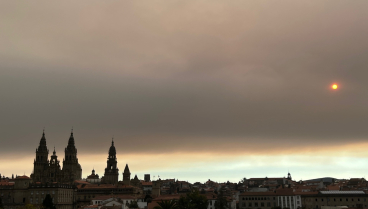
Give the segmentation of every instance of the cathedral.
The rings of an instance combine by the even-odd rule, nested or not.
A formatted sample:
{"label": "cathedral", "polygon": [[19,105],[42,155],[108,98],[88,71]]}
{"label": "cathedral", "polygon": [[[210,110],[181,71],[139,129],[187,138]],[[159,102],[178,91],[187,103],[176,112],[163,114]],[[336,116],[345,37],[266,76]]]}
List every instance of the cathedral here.
{"label": "cathedral", "polygon": [[72,183],[76,180],[80,180],[82,177],[82,170],[81,166],[78,162],[77,154],[77,150],[75,146],[74,135],[73,137],[73,130],[70,135],[67,147],[65,149],[65,157],[63,161],[63,166],[61,169],[60,162],[57,156],[54,148],[53,154],[49,161],[49,151],[46,144],[46,139],[44,131],[38,147],[36,150],[36,157],[34,161],[34,168],[31,177],[34,182],[49,183],[53,182],[68,183]]}
{"label": "cathedral", "polygon": [[[81,166],[78,161],[77,154],[77,150],[75,146],[75,142],[72,129],[69,139],[67,147],[65,149],[65,156],[63,160],[63,164],[62,169],[59,161],[54,147],[53,154],[49,157],[49,151],[46,144],[46,139],[44,131],[38,147],[36,150],[36,157],[34,160],[34,168],[31,177],[34,183],[38,182],[43,183],[50,183],[54,182],[72,184],[76,180],[82,180],[82,170]],[[119,183],[119,171],[117,164],[116,149],[114,145],[114,141],[112,139],[111,145],[108,152],[107,165],[105,169],[104,175],[100,181],[98,175],[96,175],[94,169],[89,177],[88,175],[87,181],[93,183],[97,183],[110,184],[117,185],[118,183],[126,185],[130,185],[130,176],[131,174],[128,165],[126,164],[123,174],[123,181]]]}

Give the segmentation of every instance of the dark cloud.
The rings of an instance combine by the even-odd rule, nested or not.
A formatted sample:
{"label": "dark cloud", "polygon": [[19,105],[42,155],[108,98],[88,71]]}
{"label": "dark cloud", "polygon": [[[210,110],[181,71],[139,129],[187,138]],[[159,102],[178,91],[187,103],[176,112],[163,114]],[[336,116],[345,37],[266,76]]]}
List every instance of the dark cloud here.
{"label": "dark cloud", "polygon": [[[54,145],[61,149],[66,146],[70,128],[74,125],[78,149],[82,152],[107,152],[111,137],[115,136],[118,145],[126,152],[219,151],[242,147],[251,150],[262,144],[264,148],[271,149],[288,145],[294,147],[339,144],[364,141],[368,135],[364,125],[368,123],[367,101],[367,47],[368,24],[366,20],[367,1],[318,1],[246,2],[242,1],[224,2],[219,1],[171,2],[156,1],[144,2],[107,2],[95,1],[26,3],[20,4],[9,1],[0,1],[0,62],[1,128],[2,145],[0,151],[5,152],[12,150],[33,152],[45,126],[49,147]],[[342,88],[333,93],[328,86],[337,81]]]}

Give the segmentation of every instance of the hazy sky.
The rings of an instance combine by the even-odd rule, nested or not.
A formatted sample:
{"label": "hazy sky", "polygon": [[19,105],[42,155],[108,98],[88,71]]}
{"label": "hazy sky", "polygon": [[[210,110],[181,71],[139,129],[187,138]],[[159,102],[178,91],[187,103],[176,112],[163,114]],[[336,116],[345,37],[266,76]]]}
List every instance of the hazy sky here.
{"label": "hazy sky", "polygon": [[[160,177],[202,182],[209,178],[218,181],[238,181],[243,177],[283,177],[289,170],[294,178],[301,179],[329,176],[340,178],[363,177],[367,174],[368,156],[368,108],[368,0],[345,1],[247,1],[243,0],[147,1],[84,0],[74,1],[21,1],[0,0],[0,132],[1,136],[0,155],[0,174],[9,176],[13,173],[31,175],[35,151],[45,126],[47,143],[51,153],[54,145],[61,162],[72,126],[84,178],[94,168],[101,177],[106,164],[107,153],[114,136],[120,172],[128,162],[131,172],[141,178],[146,172]],[[336,92],[329,87],[334,83],[340,84]]]}

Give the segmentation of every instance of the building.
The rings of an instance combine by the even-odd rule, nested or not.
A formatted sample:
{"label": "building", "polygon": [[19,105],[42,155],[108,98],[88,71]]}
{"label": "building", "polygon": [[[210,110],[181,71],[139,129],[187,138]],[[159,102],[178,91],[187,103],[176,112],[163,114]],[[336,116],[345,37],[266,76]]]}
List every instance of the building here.
{"label": "building", "polygon": [[43,184],[39,182],[37,183],[32,183],[32,179],[24,175],[25,176],[19,176],[14,179],[11,179],[12,182],[4,183],[0,184],[0,193],[3,203],[5,209],[15,209],[24,208],[26,204],[32,204],[41,207],[42,203],[45,198],[47,194],[50,194],[57,209],[72,209],[75,204],[74,199],[74,186],[69,184],[49,183]]}
{"label": "building", "polygon": [[256,209],[260,208],[265,209],[270,209],[274,207],[288,208],[293,209],[297,209],[302,207],[302,202],[300,194],[295,194],[292,189],[278,189],[278,190],[267,192],[245,192],[239,195],[239,209]]}
{"label": "building", "polygon": [[109,184],[116,184],[118,183],[119,175],[119,170],[117,167],[116,149],[114,145],[114,141],[112,139],[112,143],[110,149],[109,147],[109,151],[107,161],[107,166],[106,166],[104,175],[102,178],[102,183]]}
{"label": "building", "polygon": [[121,195],[108,195],[106,196],[100,196],[96,197],[91,201],[92,205],[98,205],[99,207],[114,206],[122,206],[119,208],[124,209],[129,209],[129,205],[133,202],[137,202],[138,208],[144,208],[147,206],[147,202],[144,201],[144,197],[142,196]]}
{"label": "building", "polygon": [[143,191],[139,188],[131,186],[126,185],[122,185],[121,183],[117,184],[83,184],[77,186],[76,200],[77,202],[78,207],[83,206],[90,205],[91,201],[95,199],[95,198],[99,196],[116,195],[128,195],[136,197],[140,197],[143,193]]}
{"label": "building", "polygon": [[128,164],[126,164],[123,174],[123,184],[126,185],[130,185],[130,176],[131,174],[129,169]]}
{"label": "building", "polygon": [[72,131],[69,138],[67,147],[65,149],[65,157],[63,161],[63,168],[61,168],[60,163],[58,159],[54,148],[53,154],[50,161],[48,157],[49,151],[46,144],[45,132],[44,131],[38,147],[36,150],[36,157],[34,161],[34,167],[33,171],[31,175],[31,179],[35,182],[48,183],[52,182],[67,183],[72,184],[76,180],[80,180],[82,176],[82,170],[81,166],[78,162],[77,154],[77,150],[75,146],[74,136]]}
{"label": "building", "polygon": [[31,204],[38,205],[42,206],[42,203],[48,193],[52,197],[54,205],[55,205],[56,209],[73,209],[75,204],[74,194],[75,187],[71,185],[67,184],[53,183],[46,184],[36,183],[37,184],[32,184],[28,189],[29,197],[29,201],[26,202]]}
{"label": "building", "polygon": [[368,195],[363,191],[318,191],[320,192],[299,193],[302,197],[302,204],[305,209],[319,209],[323,206],[346,206],[350,208],[367,208],[368,204]]}
{"label": "building", "polygon": [[101,183],[101,179],[100,179],[98,174],[95,174],[95,170],[93,168],[91,175],[88,176],[86,180],[87,182],[96,184],[97,183]]}

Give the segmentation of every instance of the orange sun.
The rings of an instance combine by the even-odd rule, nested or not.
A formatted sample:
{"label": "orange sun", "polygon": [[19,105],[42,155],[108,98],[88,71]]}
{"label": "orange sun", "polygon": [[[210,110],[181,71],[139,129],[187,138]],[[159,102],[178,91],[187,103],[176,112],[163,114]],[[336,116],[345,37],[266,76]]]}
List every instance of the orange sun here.
{"label": "orange sun", "polygon": [[337,84],[334,84],[330,87],[333,87],[331,88],[335,90],[339,87],[338,86]]}

